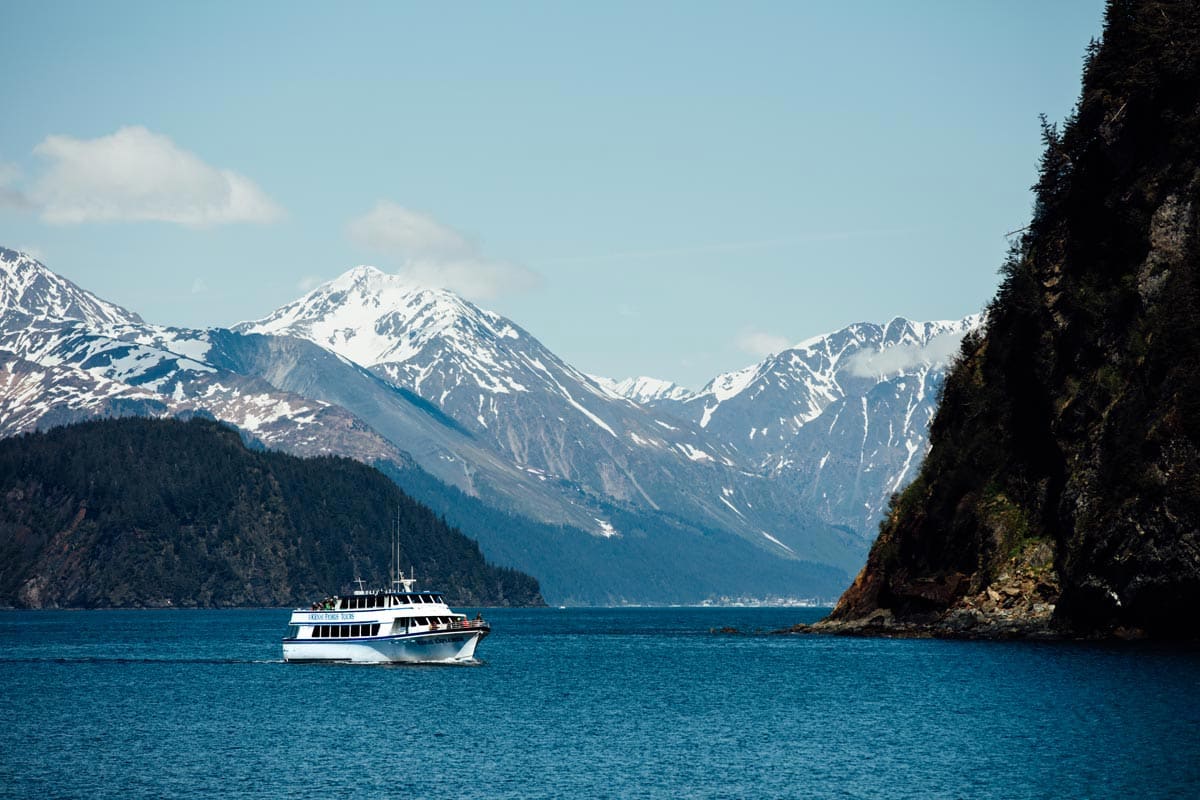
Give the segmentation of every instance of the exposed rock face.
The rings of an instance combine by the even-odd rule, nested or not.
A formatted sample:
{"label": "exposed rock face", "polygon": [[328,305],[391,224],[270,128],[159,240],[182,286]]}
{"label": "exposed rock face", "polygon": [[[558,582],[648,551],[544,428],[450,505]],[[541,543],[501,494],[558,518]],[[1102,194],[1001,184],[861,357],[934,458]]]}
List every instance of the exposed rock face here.
{"label": "exposed rock face", "polygon": [[1114,0],[1107,9],[1103,43],[1089,48],[1080,103],[1061,135],[1049,125],[1033,221],[1004,268],[1005,280],[990,309],[985,333],[965,339],[959,362],[948,377],[931,431],[932,450],[917,480],[893,504],[866,566],[820,630],[855,633],[978,636],[1122,636],[1193,637],[1200,634],[1200,278],[1196,200],[1200,195],[1200,7],[1193,3]]}

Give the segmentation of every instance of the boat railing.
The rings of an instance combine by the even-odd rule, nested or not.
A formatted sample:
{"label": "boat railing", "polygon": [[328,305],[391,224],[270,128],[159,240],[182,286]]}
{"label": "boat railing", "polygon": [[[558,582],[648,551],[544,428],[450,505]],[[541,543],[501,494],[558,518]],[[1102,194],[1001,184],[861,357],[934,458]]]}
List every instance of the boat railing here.
{"label": "boat railing", "polygon": [[443,624],[431,625],[431,630],[475,630],[489,627],[487,622],[481,619],[472,620],[468,619],[466,620],[456,620],[447,624]]}

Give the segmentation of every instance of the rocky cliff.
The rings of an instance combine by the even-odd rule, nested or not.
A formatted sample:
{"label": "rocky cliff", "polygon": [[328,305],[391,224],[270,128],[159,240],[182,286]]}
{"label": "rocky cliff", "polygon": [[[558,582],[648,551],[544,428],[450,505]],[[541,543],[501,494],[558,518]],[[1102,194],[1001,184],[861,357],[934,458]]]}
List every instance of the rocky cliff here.
{"label": "rocky cliff", "polygon": [[1123,636],[1194,637],[1200,633],[1200,290],[1200,5],[1190,2],[1112,0],[1107,8],[1103,38],[1086,52],[1081,99],[1062,129],[1043,123],[1044,152],[1032,221],[1010,253],[984,332],[965,339],[931,429],[932,449],[919,476],[893,503],[866,565],[820,630],[855,633],[973,636]]}

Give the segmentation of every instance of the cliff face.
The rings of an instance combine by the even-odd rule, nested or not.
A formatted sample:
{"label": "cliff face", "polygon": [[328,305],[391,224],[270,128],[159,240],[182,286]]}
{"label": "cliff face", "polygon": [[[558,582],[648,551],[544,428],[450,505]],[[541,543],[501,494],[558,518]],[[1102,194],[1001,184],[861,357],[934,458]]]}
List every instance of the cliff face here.
{"label": "cliff face", "polygon": [[981,335],[966,338],[931,430],[932,449],[917,480],[896,498],[863,570],[820,629],[848,632],[977,636],[1139,635],[1192,637],[1200,634],[1200,317],[1200,5],[1189,2],[1113,0],[1107,8],[1103,40],[1087,51],[1080,102],[1061,132],[1048,125],[1033,218],[1003,268],[1004,279]]}

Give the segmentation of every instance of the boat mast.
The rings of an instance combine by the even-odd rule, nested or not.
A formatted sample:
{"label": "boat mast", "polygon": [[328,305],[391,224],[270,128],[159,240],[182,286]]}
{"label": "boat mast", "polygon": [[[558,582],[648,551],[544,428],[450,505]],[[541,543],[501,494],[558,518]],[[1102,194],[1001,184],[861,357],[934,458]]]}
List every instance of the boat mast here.
{"label": "boat mast", "polygon": [[393,591],[398,591],[398,536],[399,518],[398,509],[394,513],[391,534],[390,562],[389,567],[391,586]]}
{"label": "boat mast", "polygon": [[[406,578],[404,573],[400,568],[400,516],[397,508],[393,523],[391,549],[390,571],[392,591],[397,592],[412,592],[415,579],[411,577]],[[410,565],[410,575],[412,569]]]}

